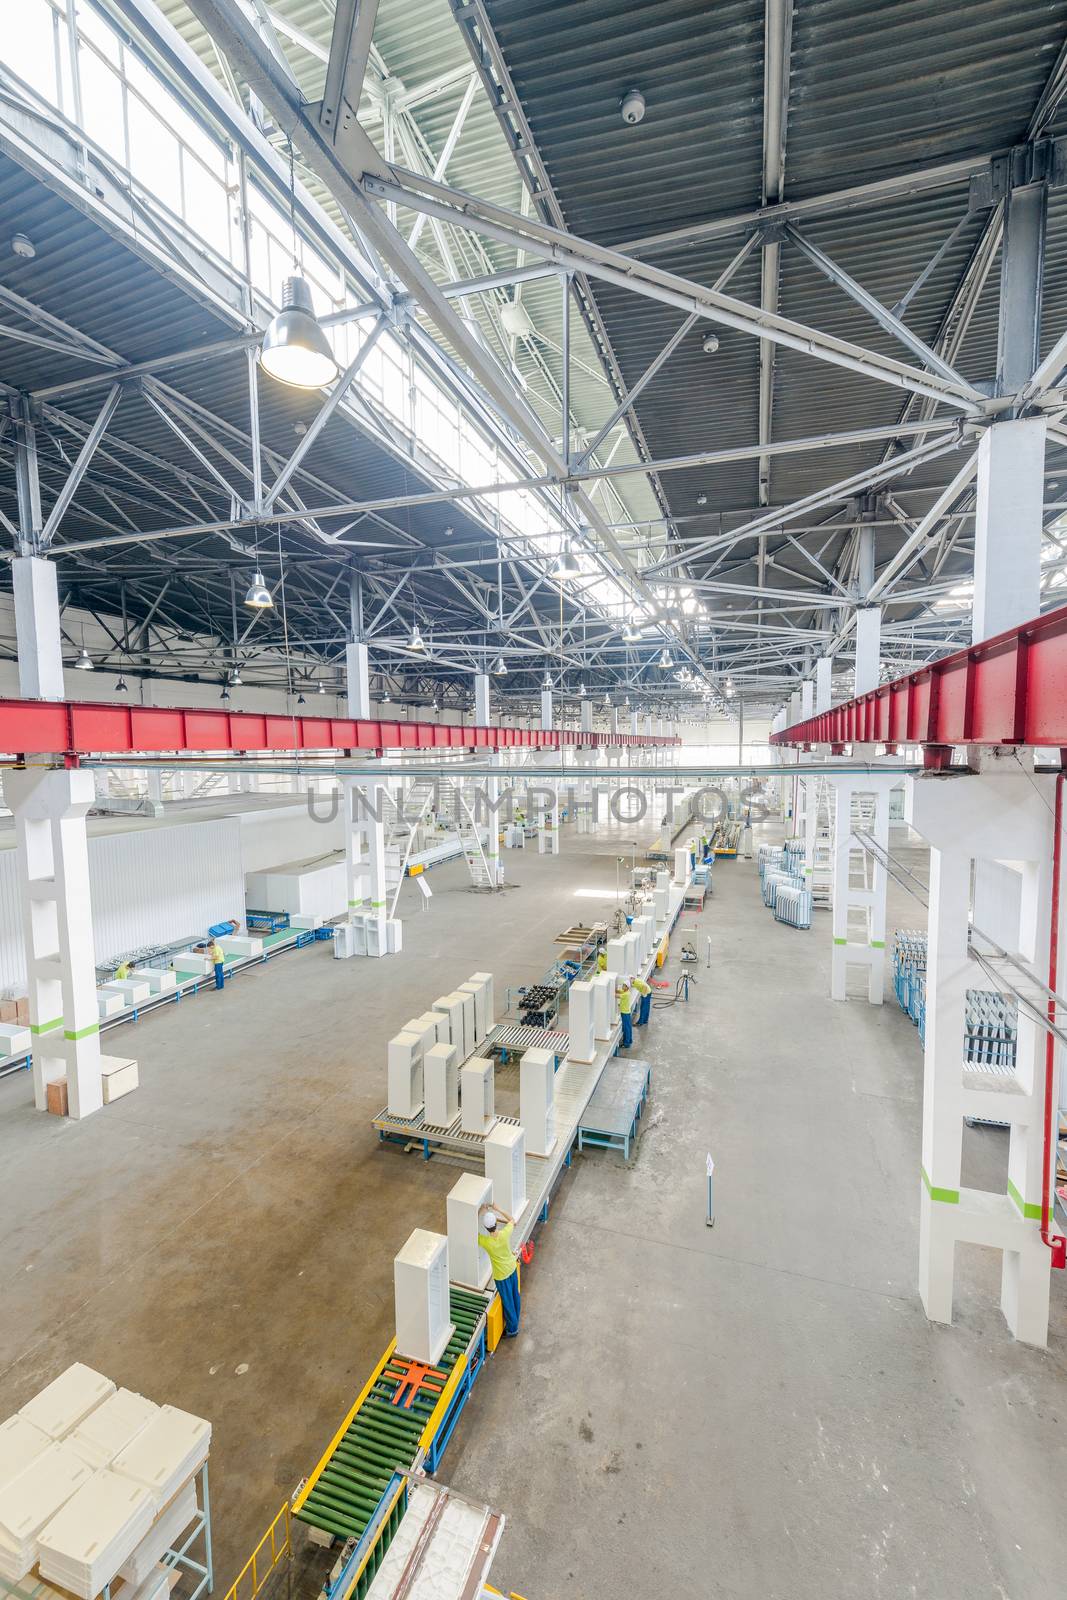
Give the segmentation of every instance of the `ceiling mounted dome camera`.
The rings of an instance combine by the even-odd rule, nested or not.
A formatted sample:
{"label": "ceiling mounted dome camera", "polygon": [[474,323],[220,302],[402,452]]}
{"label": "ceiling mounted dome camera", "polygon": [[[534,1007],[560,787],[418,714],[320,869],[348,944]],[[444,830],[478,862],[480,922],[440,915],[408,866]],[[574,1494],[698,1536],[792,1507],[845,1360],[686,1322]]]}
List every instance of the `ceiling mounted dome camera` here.
{"label": "ceiling mounted dome camera", "polygon": [[640,122],[644,117],[646,105],[644,96],[639,89],[631,89],[626,92],[621,102],[621,113],[624,121],[631,126]]}

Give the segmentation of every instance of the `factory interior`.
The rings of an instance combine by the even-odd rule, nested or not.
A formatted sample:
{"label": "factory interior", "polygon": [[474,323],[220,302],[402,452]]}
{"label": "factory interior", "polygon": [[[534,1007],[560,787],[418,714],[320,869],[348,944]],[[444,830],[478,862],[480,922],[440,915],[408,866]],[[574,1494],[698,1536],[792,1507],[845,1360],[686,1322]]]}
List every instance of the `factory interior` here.
{"label": "factory interior", "polygon": [[1067,197],[1067,0],[702,0],[20,0],[0,61],[0,1600],[647,1600],[1063,1600],[1067,1562],[1057,1534],[1067,1467],[1067,1022],[1063,855],[1067,766]]}

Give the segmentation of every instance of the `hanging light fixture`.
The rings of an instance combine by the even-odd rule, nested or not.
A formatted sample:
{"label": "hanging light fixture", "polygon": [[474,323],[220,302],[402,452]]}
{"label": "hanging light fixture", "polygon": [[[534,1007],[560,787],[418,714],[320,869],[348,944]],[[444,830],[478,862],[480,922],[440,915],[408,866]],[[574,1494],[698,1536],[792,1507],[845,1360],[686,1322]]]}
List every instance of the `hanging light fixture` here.
{"label": "hanging light fixture", "polygon": [[493,675],[500,677],[507,675],[508,671],[506,663],[502,654],[499,654],[493,669]]}
{"label": "hanging light fixture", "polygon": [[673,664],[673,661],[669,649],[665,646],[662,651],[659,661],[660,667],[664,670],[669,670]]}
{"label": "hanging light fixture", "polygon": [[611,700],[610,695],[606,690],[605,692],[602,703],[604,709],[611,709]]}
{"label": "hanging light fixture", "polygon": [[114,686],[115,692],[126,692],[128,688],[125,678],[121,674]]}
{"label": "hanging light fixture", "polygon": [[227,679],[227,684],[230,688],[239,686],[244,682],[238,666],[235,666],[230,669]]}
{"label": "hanging light fixture", "polygon": [[627,642],[635,642],[639,640],[641,636],[640,631],[636,624],[632,621],[628,621],[625,626],[623,632],[623,639]]}
{"label": "hanging light fixture", "polygon": [[542,687],[546,690],[550,690],[553,685],[551,673],[549,669],[546,669],[544,675]]}
{"label": "hanging light fixture", "polygon": [[299,693],[296,700],[296,705],[302,705],[306,703],[304,693]]}
{"label": "hanging light fixture", "polygon": [[73,665],[76,670],[89,671],[95,670],[93,661],[86,648],[83,644],[77,657]]}
{"label": "hanging light fixture", "polygon": [[417,653],[423,653],[426,648],[425,643],[422,637],[418,624],[414,622],[408,645],[408,650]]}
{"label": "hanging light fixture", "polygon": [[580,680],[578,692],[580,698],[585,698],[586,694],[586,688],[584,682]]}
{"label": "hanging light fixture", "polygon": [[230,697],[229,689],[223,684],[220,697],[223,702],[229,701]]}
{"label": "hanging light fixture", "polygon": [[624,699],[622,708],[627,711],[630,710],[631,704],[630,700],[627,694]]}
{"label": "hanging light fixture", "polygon": [[326,335],[316,319],[309,283],[299,270],[295,204],[295,179],[293,149],[289,142],[290,216],[293,238],[293,272],[283,283],[281,308],[268,325],[263,337],[260,353],[260,364],[270,376],[288,385],[303,388],[318,388],[337,377],[339,369]]}
{"label": "hanging light fixture", "polygon": [[559,579],[577,577],[580,573],[580,566],[573,552],[570,539],[564,538],[562,549],[553,569],[553,576]]}
{"label": "hanging light fixture", "polygon": [[273,608],[274,601],[261,570],[257,566],[247,591],[244,597],[244,604],[252,610],[264,610]]}
{"label": "hanging light fixture", "polygon": [[326,686],[324,681],[319,681],[317,688],[317,693],[320,695],[324,695],[327,693]]}

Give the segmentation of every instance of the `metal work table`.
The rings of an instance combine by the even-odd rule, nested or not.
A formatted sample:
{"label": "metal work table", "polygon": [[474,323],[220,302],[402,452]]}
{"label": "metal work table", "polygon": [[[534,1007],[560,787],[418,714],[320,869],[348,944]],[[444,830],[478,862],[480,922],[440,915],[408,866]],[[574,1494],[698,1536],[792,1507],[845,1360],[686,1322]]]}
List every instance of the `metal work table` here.
{"label": "metal work table", "polygon": [[648,1096],[651,1078],[651,1065],[644,1061],[619,1058],[607,1065],[580,1119],[577,1134],[578,1150],[590,1145],[620,1149],[629,1161],[630,1147],[636,1138],[638,1123]]}

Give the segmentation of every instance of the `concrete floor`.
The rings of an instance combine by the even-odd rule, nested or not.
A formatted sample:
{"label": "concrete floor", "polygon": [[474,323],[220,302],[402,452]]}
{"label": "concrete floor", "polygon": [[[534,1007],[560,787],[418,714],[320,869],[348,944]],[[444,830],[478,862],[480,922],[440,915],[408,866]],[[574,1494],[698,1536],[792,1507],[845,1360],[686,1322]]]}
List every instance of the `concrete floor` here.
{"label": "concrete floor", "polygon": [[[1067,1473],[1067,1297],[1058,1274],[1050,1353],[1013,1345],[996,1308],[998,1273],[989,1252],[961,1252],[956,1327],[928,1326],[915,1295],[921,1059],[914,1028],[896,1008],[829,1002],[826,919],[809,934],[777,926],[760,902],[752,863],[718,867],[714,898],[692,932],[713,937],[713,971],[700,967],[690,1006],[657,1010],[646,1049],[655,1066],[649,1122],[630,1168],[608,1152],[576,1157],[524,1279],[524,1336],[502,1347],[476,1388],[442,1468],[445,1480],[504,1511],[508,1519],[493,1580],[537,1597],[676,1593],[791,1600],[909,1595],[1030,1600],[1062,1595],[1065,1560],[1057,1534]],[[439,1228],[456,1168],[378,1149],[367,1122],[384,1101],[385,1042],[407,1018],[482,966],[503,986],[540,976],[562,924],[603,912],[626,826],[583,839],[566,828],[561,858],[506,856],[518,887],[493,900],[464,892],[461,867],[434,871],[432,909],[405,918],[405,955],[375,963],[335,963],[323,945],[283,957],[238,979],[230,991],[170,1006],[110,1039],[142,1060],[142,1090],[83,1125],[54,1122],[29,1109],[25,1078],[0,1080],[0,1255],[3,1319],[0,1417],[76,1357],[130,1386],[211,1417],[217,1571],[225,1586],[295,1481],[313,1465],[392,1331],[392,1255],[415,1224]],[[968,1181],[1001,1181],[1003,1134],[976,1130],[968,1139]],[[706,1151],[717,1158],[718,1224],[703,1224]],[[915,926],[920,908],[901,898],[890,920]]]}

